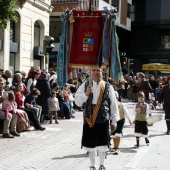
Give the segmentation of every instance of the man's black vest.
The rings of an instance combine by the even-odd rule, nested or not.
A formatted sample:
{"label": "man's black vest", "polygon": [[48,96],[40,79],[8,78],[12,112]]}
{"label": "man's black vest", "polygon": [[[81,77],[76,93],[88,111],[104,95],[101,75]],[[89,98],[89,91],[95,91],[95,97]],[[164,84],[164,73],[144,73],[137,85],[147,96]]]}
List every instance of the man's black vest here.
{"label": "man's black vest", "polygon": [[[103,96],[99,110],[95,123],[105,123],[109,122],[110,118],[110,105],[109,90],[110,85],[107,81],[105,87],[105,88]],[[90,118],[90,113],[89,98],[85,103],[85,112],[84,117],[89,118]],[[89,82],[87,81],[85,84],[85,92],[87,87],[89,83]],[[87,123],[86,119],[84,119],[84,123],[86,124]]]}

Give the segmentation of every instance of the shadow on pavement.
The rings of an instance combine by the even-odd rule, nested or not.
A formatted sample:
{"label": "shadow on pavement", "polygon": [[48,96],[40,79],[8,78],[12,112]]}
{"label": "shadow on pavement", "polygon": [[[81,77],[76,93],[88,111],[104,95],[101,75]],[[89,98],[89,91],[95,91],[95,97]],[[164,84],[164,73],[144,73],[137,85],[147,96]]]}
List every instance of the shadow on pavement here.
{"label": "shadow on pavement", "polygon": [[124,125],[124,128],[134,128],[135,127],[134,123],[133,125]]}
{"label": "shadow on pavement", "polygon": [[56,157],[50,159],[54,160],[60,159],[73,158],[78,158],[87,157],[87,156],[86,152],[85,154],[71,155],[64,156],[60,157]]}
{"label": "shadow on pavement", "polygon": [[149,139],[151,137],[161,136],[165,136],[167,134],[165,133],[161,134],[153,134],[149,135]]}
{"label": "shadow on pavement", "polygon": [[137,151],[138,150],[133,147],[129,147],[131,148],[122,148],[118,149],[121,151],[119,152],[126,153],[136,153]]}

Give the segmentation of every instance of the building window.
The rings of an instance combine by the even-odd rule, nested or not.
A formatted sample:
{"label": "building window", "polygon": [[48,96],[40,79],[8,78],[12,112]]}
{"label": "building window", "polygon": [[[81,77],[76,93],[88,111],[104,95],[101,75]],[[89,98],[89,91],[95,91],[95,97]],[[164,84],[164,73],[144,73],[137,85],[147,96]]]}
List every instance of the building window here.
{"label": "building window", "polygon": [[38,22],[36,21],[34,25],[34,46],[40,46],[40,26]]}
{"label": "building window", "polygon": [[162,34],[161,37],[161,43],[160,48],[166,49],[170,49],[170,32],[168,33]]}
{"label": "building window", "polygon": [[113,1],[112,1],[111,5],[117,8],[117,11],[119,11],[119,0],[115,0]]}
{"label": "building window", "polygon": [[10,40],[11,42],[15,42],[15,22],[10,22]]}
{"label": "building window", "polygon": [[51,35],[54,39],[54,43],[59,43],[60,42],[60,38],[62,27],[62,23],[60,18],[51,18],[50,21],[50,37]]}
{"label": "building window", "polygon": [[127,16],[129,18],[130,18],[131,12],[131,4],[128,3]]}
{"label": "building window", "polygon": [[15,66],[15,56],[16,58],[15,53],[10,53],[9,62],[10,69],[14,74]]}

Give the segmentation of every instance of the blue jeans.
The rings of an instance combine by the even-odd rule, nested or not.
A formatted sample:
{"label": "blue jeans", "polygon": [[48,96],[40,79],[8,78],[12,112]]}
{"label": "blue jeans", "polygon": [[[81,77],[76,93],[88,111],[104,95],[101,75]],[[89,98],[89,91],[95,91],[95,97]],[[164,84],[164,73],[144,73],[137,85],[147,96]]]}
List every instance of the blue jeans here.
{"label": "blue jeans", "polygon": [[72,112],[72,106],[70,101],[69,100],[65,100],[66,105],[69,109],[69,113],[71,116]]}
{"label": "blue jeans", "polygon": [[64,117],[64,101],[59,101],[60,111],[60,117]]}

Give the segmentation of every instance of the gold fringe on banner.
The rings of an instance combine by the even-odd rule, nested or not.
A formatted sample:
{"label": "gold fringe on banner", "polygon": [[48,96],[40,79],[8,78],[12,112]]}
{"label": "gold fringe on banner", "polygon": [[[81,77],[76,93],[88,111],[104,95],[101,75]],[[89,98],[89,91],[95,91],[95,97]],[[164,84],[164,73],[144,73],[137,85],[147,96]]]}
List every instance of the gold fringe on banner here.
{"label": "gold fringe on banner", "polygon": [[68,66],[71,68],[77,68],[84,69],[95,68],[99,68],[99,66],[97,65],[88,65],[76,64],[72,64],[70,62]]}

